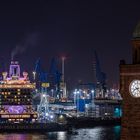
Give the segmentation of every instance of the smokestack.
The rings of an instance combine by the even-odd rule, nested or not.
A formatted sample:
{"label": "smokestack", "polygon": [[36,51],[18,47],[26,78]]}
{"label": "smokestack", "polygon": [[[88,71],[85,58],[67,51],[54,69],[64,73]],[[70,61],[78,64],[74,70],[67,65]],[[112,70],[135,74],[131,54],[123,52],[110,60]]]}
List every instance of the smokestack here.
{"label": "smokestack", "polygon": [[26,79],[27,81],[28,73],[27,72],[23,72],[23,76],[25,80]]}
{"label": "smokestack", "polygon": [[7,77],[7,72],[4,72],[2,73],[3,77],[4,82],[5,81]]}
{"label": "smokestack", "polygon": [[9,77],[15,77],[19,78],[20,76],[20,67],[18,63],[18,61],[11,61],[10,69],[9,73]]}

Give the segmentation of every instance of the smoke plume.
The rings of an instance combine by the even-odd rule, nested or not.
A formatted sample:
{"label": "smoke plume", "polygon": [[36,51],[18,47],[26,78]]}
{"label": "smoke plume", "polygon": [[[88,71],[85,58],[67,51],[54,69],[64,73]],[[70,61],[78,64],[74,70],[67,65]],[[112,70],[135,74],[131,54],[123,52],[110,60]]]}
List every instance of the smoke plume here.
{"label": "smoke plume", "polygon": [[24,53],[23,52],[27,49],[25,47],[17,45],[13,50],[11,54],[11,60],[14,60],[14,57],[18,54]]}
{"label": "smoke plume", "polygon": [[15,56],[19,54],[21,54],[26,51],[27,48],[30,47],[36,47],[38,45],[39,39],[39,33],[35,32],[34,33],[30,33],[26,34],[27,35],[23,38],[22,39],[18,44],[19,45],[15,45],[17,46],[12,50],[11,55],[11,60],[14,60]]}

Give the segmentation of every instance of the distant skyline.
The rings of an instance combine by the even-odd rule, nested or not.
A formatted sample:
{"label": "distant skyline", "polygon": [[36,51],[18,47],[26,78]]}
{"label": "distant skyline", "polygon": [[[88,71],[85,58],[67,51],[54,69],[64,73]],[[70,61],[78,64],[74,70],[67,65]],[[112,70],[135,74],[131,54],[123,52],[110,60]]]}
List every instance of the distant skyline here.
{"label": "distant skyline", "polygon": [[[64,55],[66,56],[65,67],[65,77],[70,87],[77,84],[79,80],[83,81],[85,83],[93,81],[93,67],[92,63],[94,54],[93,50],[97,51],[101,66],[102,71],[106,73],[109,85],[116,84],[119,82],[119,63],[120,59],[125,59],[127,63],[131,63],[132,51],[132,46],[131,44],[132,34],[136,26],[140,19],[140,1],[136,0],[131,0],[123,1],[119,0],[115,1],[109,0],[73,0],[69,1],[47,0],[42,0],[37,2],[35,1],[26,3],[20,1],[0,2],[0,50],[1,64],[3,60],[7,69],[10,63],[12,53],[15,54],[15,60],[20,62],[22,69],[26,70],[30,72],[34,70],[36,60],[40,57],[41,59],[44,70],[48,71],[49,69],[51,58],[55,56],[59,58]],[[59,67],[61,63],[59,59]],[[0,68],[2,71],[2,64]],[[17,50],[18,54],[16,54]]]}

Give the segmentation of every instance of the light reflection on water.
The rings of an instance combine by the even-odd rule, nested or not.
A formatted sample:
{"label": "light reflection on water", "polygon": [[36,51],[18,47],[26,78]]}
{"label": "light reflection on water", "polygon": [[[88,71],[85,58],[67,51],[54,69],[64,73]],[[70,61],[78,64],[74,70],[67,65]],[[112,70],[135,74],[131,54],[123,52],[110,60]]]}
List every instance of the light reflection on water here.
{"label": "light reflection on water", "polygon": [[75,130],[79,133],[76,135],[70,135],[66,133],[68,132],[53,132],[38,134],[40,133],[33,133],[28,134],[26,133],[20,134],[16,133],[18,134],[11,133],[11,134],[6,133],[0,134],[0,140],[119,140],[120,138],[120,131],[121,127],[120,126],[108,127],[101,127],[101,126],[88,129],[90,128],[84,129],[86,128],[82,129]]}

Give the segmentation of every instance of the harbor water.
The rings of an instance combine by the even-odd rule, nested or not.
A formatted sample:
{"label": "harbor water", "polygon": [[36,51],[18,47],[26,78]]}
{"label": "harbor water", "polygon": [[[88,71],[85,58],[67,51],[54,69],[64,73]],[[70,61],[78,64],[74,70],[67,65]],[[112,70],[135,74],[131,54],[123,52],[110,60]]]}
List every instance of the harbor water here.
{"label": "harbor water", "polygon": [[22,133],[0,133],[0,140],[120,140],[120,136],[121,126],[97,126],[99,127],[89,128],[85,128],[73,130],[78,133],[69,134],[65,131],[57,132],[37,133],[26,133],[28,132]]}

